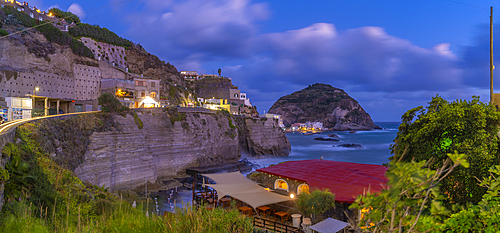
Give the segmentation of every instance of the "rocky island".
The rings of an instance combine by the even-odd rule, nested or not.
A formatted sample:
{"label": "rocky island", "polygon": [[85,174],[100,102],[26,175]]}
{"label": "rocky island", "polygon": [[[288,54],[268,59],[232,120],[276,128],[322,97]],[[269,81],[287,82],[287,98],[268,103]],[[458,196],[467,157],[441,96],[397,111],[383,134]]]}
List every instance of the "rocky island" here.
{"label": "rocky island", "polygon": [[281,115],[285,126],[289,127],[291,124],[300,122],[315,121],[323,123],[323,126],[337,131],[366,130],[382,129],[374,124],[369,114],[360,106],[358,102],[347,94],[344,90],[333,87],[331,85],[318,83],[309,86],[304,89],[282,97],[272,105],[268,112]]}

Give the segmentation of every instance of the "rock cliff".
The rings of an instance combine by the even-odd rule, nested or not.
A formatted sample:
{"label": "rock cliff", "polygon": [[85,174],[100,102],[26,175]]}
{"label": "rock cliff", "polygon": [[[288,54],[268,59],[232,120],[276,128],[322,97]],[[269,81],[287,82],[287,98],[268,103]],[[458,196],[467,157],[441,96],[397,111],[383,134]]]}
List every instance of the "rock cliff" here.
{"label": "rock cliff", "polygon": [[324,127],[331,128],[338,131],[353,130],[367,130],[380,129],[380,127],[374,124],[371,118],[359,104],[357,101],[352,98],[344,91],[326,84],[314,84],[304,89],[282,97],[269,109],[269,113],[282,115],[283,121],[287,127],[294,123],[304,123],[308,121],[315,121],[322,122]]}
{"label": "rock cliff", "polygon": [[247,117],[245,118],[237,118],[238,125],[241,130],[239,132],[239,142],[242,153],[252,156],[270,155],[281,156],[286,156],[290,153],[291,147],[289,142],[285,135],[285,132],[280,128],[278,123],[276,120],[265,118],[257,118]]}
{"label": "rock cliff", "polygon": [[[83,180],[99,186],[104,185],[112,190],[129,189],[136,188],[142,190],[146,181],[148,181],[148,188],[162,188],[162,181],[185,174],[185,168],[215,165],[237,162],[241,157],[242,150],[246,153],[254,155],[268,154],[273,155],[287,155],[290,150],[290,145],[284,134],[274,121],[254,123],[251,119],[237,120],[231,115],[221,112],[206,113],[202,112],[179,112],[175,109],[154,109],[152,110],[138,110],[135,117],[130,115],[114,117],[119,129],[105,132],[94,132],[90,137],[90,142],[84,157],[83,163],[75,169],[75,173]],[[241,139],[240,130],[245,136]],[[240,146],[240,141],[245,142]]]}
{"label": "rock cliff", "polygon": [[208,77],[203,79],[195,81],[190,83],[190,88],[194,89],[199,97],[210,99],[209,98],[223,99],[223,92],[228,89],[238,89],[238,87],[233,85],[231,80],[227,78],[213,77]]}

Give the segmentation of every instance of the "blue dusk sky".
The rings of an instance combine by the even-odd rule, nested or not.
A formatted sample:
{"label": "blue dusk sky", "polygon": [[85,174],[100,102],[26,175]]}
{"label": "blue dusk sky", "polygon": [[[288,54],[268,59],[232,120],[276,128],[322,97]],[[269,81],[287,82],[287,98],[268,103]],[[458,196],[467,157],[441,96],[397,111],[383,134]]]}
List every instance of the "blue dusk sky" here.
{"label": "blue dusk sky", "polygon": [[[425,105],[437,94],[450,101],[457,99],[470,99],[474,95],[480,96],[482,101],[489,102],[489,24],[490,6],[494,7],[495,56],[500,63],[500,4],[492,0],[414,0],[410,1],[390,0],[367,1],[355,0],[304,1],[292,0],[255,1],[247,0],[88,0],[63,1],[59,0],[29,0],[29,4],[44,10],[54,7],[70,11],[80,16],[83,22],[107,28],[136,43],[140,43],[147,51],[176,66],[178,70],[194,70],[200,73],[214,73],[221,67],[223,76],[232,77],[233,84],[246,93],[259,112],[267,111],[277,99],[314,83],[326,83],[344,90],[361,104],[375,122],[388,121],[399,121],[402,114],[413,107]],[[500,92],[500,70],[495,70],[495,92]]]}

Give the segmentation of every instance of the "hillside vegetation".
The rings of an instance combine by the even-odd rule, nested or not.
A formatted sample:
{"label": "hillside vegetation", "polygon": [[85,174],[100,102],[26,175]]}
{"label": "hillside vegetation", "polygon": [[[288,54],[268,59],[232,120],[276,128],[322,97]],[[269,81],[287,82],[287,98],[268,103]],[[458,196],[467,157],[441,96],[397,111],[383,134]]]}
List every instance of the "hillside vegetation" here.
{"label": "hillside vegetation", "polygon": [[[15,10],[12,6],[7,6],[1,9],[7,15],[0,18],[1,21],[6,21],[5,25],[20,26],[24,26],[22,27],[18,27],[17,30],[24,30],[24,27],[28,28],[33,27],[44,35],[49,42],[56,43],[60,45],[65,45],[69,46],[74,54],[83,56],[91,58],[94,58],[92,51],[85,46],[82,42],[74,38],[68,34],[61,31],[55,27],[49,22],[40,22],[30,17],[26,14]],[[15,19],[10,18],[9,15],[12,15]]]}
{"label": "hillside vegetation", "polygon": [[[184,209],[177,209],[175,214],[170,214],[163,217],[156,217],[152,211],[148,211],[150,217],[146,217],[146,211],[153,210],[152,201],[142,200],[137,200],[139,204],[136,209],[131,206],[133,196],[118,196],[104,187],[99,187],[83,182],[71,171],[82,160],[79,156],[88,144],[89,133],[96,131],[106,131],[116,126],[108,112],[75,116],[65,120],[41,120],[45,122],[28,123],[18,127],[14,143],[7,144],[2,151],[2,156],[11,158],[4,169],[0,170],[0,182],[5,183],[5,203],[0,214],[0,232],[252,232],[252,225],[249,219],[242,215],[235,209],[227,211],[222,209],[208,210],[204,207],[200,208],[188,207]],[[59,153],[65,150],[69,153]]]}
{"label": "hillside vegetation", "polygon": [[106,28],[102,28],[97,25],[91,25],[83,23],[79,23],[77,26],[69,29],[70,34],[74,37],[89,37],[97,41],[115,45],[124,47],[128,48],[134,44],[132,42],[117,35],[113,32]]}

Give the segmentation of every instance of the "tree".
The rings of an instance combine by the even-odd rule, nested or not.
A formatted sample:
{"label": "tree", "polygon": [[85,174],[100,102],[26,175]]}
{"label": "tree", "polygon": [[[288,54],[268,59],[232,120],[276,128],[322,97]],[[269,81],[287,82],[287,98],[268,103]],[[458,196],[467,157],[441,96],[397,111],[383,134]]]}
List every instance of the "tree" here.
{"label": "tree", "polygon": [[468,168],[469,164],[465,159],[466,155],[455,152],[454,154],[447,154],[448,158],[442,162],[442,166],[435,170],[430,168],[433,161],[423,161],[417,162],[413,161],[409,163],[392,161],[386,175],[388,178],[388,189],[383,190],[379,193],[362,195],[358,196],[355,202],[350,208],[360,209],[361,213],[359,225],[360,229],[370,232],[424,232],[433,229],[437,223],[448,217],[450,212],[442,203],[445,198],[441,191],[439,186],[440,182],[453,172],[453,170],[462,166]]}
{"label": "tree", "polygon": [[50,14],[51,12],[53,16],[60,18],[64,18],[65,20],[69,22],[80,23],[80,20],[78,16],[70,12],[66,12],[61,10],[57,8],[51,8],[49,11]]}
{"label": "tree", "polygon": [[495,111],[493,106],[480,102],[476,95],[470,102],[459,100],[450,103],[436,95],[425,109],[421,106],[410,110],[403,114],[401,124],[395,142],[391,147],[393,156],[389,159],[393,161],[409,162],[413,161],[418,162],[433,159],[437,161],[430,166],[434,169],[441,167],[448,154],[455,151],[466,155],[471,167],[457,167],[442,183],[442,189],[448,203],[458,203],[462,204],[471,203],[477,204],[487,189],[480,186],[476,179],[483,179],[489,175],[488,170],[492,165],[498,164],[498,139],[497,135],[500,124],[500,113]]}
{"label": "tree", "polygon": [[113,113],[122,112],[129,109],[128,107],[122,105],[118,99],[113,95],[109,93],[104,93],[99,97],[98,98],[98,104],[101,105],[101,108],[103,112],[109,112]]}
{"label": "tree", "polygon": [[312,216],[312,221],[316,223],[316,216],[322,214],[326,211],[330,209],[335,208],[335,195],[331,193],[328,189],[324,190],[320,190],[316,189],[311,193],[303,193],[300,195],[298,195],[297,202],[297,206],[304,216]]}

